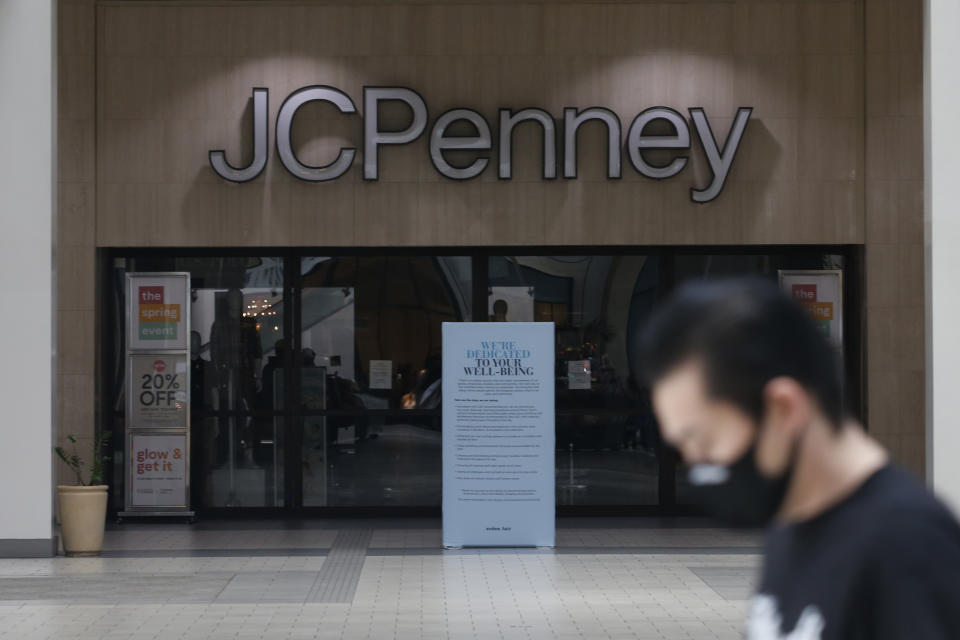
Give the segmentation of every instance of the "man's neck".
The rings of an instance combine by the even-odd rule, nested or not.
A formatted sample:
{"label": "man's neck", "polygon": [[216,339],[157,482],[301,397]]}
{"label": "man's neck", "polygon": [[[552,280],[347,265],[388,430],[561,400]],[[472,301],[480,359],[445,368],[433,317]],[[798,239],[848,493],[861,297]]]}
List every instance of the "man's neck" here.
{"label": "man's neck", "polygon": [[777,517],[777,522],[788,523],[808,520],[829,509],[853,493],[875,472],[887,463],[888,456],[880,445],[866,435],[860,425],[854,422],[845,423],[838,432],[831,425],[821,422],[810,426],[800,443],[788,493]]}

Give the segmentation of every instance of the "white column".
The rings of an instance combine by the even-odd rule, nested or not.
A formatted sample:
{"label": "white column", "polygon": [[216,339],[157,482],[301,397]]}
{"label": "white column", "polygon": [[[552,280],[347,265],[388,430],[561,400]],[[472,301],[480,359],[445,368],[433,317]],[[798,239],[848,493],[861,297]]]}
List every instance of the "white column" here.
{"label": "white column", "polygon": [[0,0],[0,219],[0,372],[0,548],[0,557],[52,555],[52,423],[54,342],[53,337],[53,226],[55,204],[56,144],[55,0]]}
{"label": "white column", "polygon": [[960,276],[960,76],[957,65],[960,55],[960,2],[956,0],[925,0],[924,82],[925,104],[925,261],[926,281],[927,471],[928,479],[938,494],[960,514],[960,287],[957,283]]}

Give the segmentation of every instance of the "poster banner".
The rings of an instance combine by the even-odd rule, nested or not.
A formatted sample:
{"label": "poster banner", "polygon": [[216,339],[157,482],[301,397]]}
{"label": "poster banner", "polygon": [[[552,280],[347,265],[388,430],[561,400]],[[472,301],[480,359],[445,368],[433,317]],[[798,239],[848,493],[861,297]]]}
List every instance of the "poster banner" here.
{"label": "poster banner", "polygon": [[129,355],[128,370],[130,374],[128,399],[130,403],[128,429],[175,429],[184,430],[188,428],[189,402],[188,396],[189,384],[188,356],[184,354],[138,354]]}
{"label": "poster banner", "polygon": [[128,312],[127,349],[132,350],[187,350],[189,346],[188,324],[186,316],[189,312],[189,274],[128,274],[127,279],[128,286],[127,295]]}
{"label": "poster banner", "polygon": [[836,348],[842,348],[843,341],[842,270],[780,270],[779,275],[780,285],[784,292],[805,308],[820,330]]}
{"label": "poster banner", "polygon": [[443,545],[447,547],[482,546],[555,546],[555,340],[553,323],[443,323],[443,373],[442,377],[443,435]]}
{"label": "poster banner", "polygon": [[370,360],[369,371],[369,389],[392,389],[392,360]]}
{"label": "poster banner", "polygon": [[187,496],[187,434],[144,434],[134,433],[128,435],[129,449],[129,507],[186,507],[188,503]]}
{"label": "poster banner", "polygon": [[126,454],[124,458],[125,472],[125,509],[117,514],[118,518],[130,516],[195,516],[190,509],[189,483],[190,385],[190,333],[191,277],[189,272],[131,272],[126,275],[126,367],[125,410]]}

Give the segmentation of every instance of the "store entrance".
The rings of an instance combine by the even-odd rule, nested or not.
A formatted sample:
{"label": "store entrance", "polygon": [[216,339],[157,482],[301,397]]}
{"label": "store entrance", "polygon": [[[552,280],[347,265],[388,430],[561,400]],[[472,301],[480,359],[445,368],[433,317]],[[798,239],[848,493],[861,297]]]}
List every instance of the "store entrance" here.
{"label": "store entrance", "polygon": [[467,256],[382,255],[378,256],[303,256],[299,261],[296,288],[299,303],[293,333],[300,414],[298,420],[300,474],[292,480],[295,498],[304,507],[437,507],[441,500],[441,330],[443,323],[472,320],[471,258]]}
{"label": "store entrance", "polygon": [[[113,409],[103,427],[124,434],[122,355],[123,275],[129,271],[188,271],[191,275],[191,493],[194,509],[208,513],[439,514],[441,499],[441,327],[444,322],[552,321],[556,326],[556,493],[559,514],[666,514],[684,511],[686,487],[674,453],[662,445],[640,373],[637,342],[649,314],[665,294],[685,279],[749,273],[775,278],[779,269],[844,269],[846,283],[855,283],[858,261],[854,247],[675,249],[422,250],[316,252],[311,250],[253,251],[146,250],[115,252],[109,256],[110,318],[103,340],[103,385],[112,396]],[[858,294],[855,285],[844,291],[847,362],[859,363]],[[113,473],[114,504],[122,504],[124,478],[119,463]],[[859,367],[848,367],[848,383],[859,407]],[[115,460],[122,460],[122,437],[115,437]]]}

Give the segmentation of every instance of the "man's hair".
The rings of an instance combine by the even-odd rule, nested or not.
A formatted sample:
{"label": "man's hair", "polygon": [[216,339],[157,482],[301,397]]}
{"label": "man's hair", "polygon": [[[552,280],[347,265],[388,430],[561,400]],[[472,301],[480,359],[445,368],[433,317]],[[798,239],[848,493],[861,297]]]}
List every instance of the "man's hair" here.
{"label": "man's hair", "polygon": [[702,362],[707,393],[712,397],[730,402],[759,422],[765,411],[763,394],[766,383],[775,377],[786,376],[796,380],[817,400],[823,412],[838,429],[843,417],[843,395],[838,354],[802,308],[787,297],[771,282],[754,277],[690,282],[680,287],[651,317],[642,339],[642,366],[649,386],[653,386],[677,367],[692,361]]}

